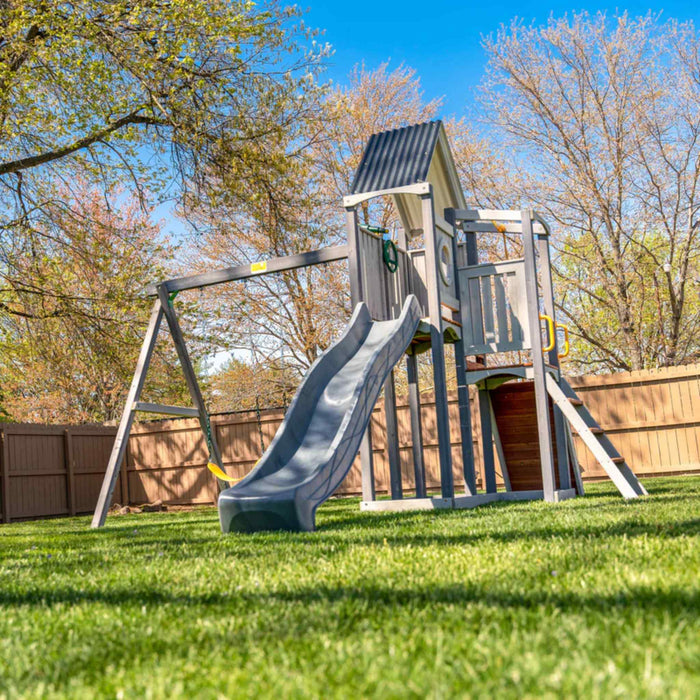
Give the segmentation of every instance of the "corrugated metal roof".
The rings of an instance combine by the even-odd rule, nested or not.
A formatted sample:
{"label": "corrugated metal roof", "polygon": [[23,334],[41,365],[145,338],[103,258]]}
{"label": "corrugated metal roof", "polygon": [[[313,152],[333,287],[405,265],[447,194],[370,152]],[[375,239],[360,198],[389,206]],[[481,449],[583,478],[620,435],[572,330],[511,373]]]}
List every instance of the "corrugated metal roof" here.
{"label": "corrugated metal roof", "polygon": [[428,172],[442,122],[437,120],[372,135],[365,149],[352,186],[351,194],[357,194],[400,187],[427,180]]}

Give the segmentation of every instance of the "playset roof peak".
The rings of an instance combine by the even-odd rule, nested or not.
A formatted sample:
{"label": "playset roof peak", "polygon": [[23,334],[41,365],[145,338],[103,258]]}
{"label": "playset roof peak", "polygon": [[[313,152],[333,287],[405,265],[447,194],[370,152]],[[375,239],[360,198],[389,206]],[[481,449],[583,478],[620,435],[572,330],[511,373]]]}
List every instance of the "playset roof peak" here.
{"label": "playset roof peak", "polygon": [[403,225],[409,236],[421,232],[421,211],[419,199],[413,195],[391,192],[417,183],[427,182],[432,185],[436,212],[442,212],[446,207],[465,208],[466,204],[442,120],[435,120],[373,134],[368,141],[355,176],[351,191],[353,195],[373,192],[391,194],[396,204]]}

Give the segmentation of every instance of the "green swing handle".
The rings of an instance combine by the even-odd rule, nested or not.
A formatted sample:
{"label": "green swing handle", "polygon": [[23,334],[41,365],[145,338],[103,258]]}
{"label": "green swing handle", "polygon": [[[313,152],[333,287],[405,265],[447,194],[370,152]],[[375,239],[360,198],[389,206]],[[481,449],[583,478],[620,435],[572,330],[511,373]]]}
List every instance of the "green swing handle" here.
{"label": "green swing handle", "polygon": [[391,274],[396,273],[399,267],[398,250],[394,241],[390,239],[383,240],[383,262]]}

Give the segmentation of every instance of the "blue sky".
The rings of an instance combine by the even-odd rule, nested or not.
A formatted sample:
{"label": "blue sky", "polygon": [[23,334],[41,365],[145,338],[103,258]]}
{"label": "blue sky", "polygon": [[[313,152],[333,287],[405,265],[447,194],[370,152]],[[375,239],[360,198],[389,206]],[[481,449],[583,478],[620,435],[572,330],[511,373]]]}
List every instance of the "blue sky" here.
{"label": "blue sky", "polygon": [[[670,0],[660,3],[631,1],[621,5],[603,2],[588,2],[582,5],[569,0],[519,0],[487,1],[464,3],[435,0],[420,2],[416,0],[354,0],[348,4],[327,0],[300,0],[299,5],[307,9],[304,19],[308,26],[325,30],[319,41],[326,41],[334,47],[334,54],[329,60],[326,77],[343,84],[352,67],[363,60],[368,68],[374,68],[388,59],[394,68],[402,63],[415,69],[421,80],[426,99],[444,97],[442,116],[469,116],[469,108],[483,73],[485,58],[481,45],[481,37],[494,32],[502,25],[517,16],[527,22],[545,23],[550,15],[559,16],[584,9],[590,13],[605,11],[610,15],[625,11],[634,16],[662,12],[662,17],[693,21],[700,26],[700,0]],[[167,202],[156,210],[155,218],[164,217],[167,229],[178,238],[187,228],[172,215],[172,202]]]}
{"label": "blue sky", "polygon": [[445,96],[444,116],[468,114],[468,106],[481,77],[485,61],[481,45],[481,36],[493,32],[516,16],[528,22],[544,23],[550,15],[559,16],[584,9],[591,14],[601,10],[613,15],[617,9],[636,15],[662,11],[665,18],[692,19],[700,26],[700,2],[696,0],[672,0],[660,3],[630,1],[624,4],[593,2],[575,4],[571,1],[504,0],[500,2],[486,1],[465,3],[436,0],[421,2],[414,0],[356,0],[348,3],[317,0],[309,4],[306,19],[309,26],[325,29],[324,39],[336,49],[327,75],[335,81],[342,82],[354,64],[363,61],[371,68],[388,59],[394,67],[402,63],[415,68],[422,81],[426,98]]}

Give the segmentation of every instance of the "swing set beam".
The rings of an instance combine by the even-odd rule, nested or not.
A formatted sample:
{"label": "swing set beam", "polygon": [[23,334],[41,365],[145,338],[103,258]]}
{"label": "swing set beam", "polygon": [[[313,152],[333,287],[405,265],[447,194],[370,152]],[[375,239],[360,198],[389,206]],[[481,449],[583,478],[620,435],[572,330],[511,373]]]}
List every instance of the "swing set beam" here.
{"label": "swing set beam", "polygon": [[343,245],[326,247],[316,250],[289,256],[277,257],[257,262],[220,269],[195,275],[167,280],[158,285],[150,285],[147,289],[148,296],[157,296],[159,287],[163,288],[167,294],[177,293],[181,291],[206,287],[249,278],[264,274],[284,271],[347,259],[349,255],[349,245]]}

